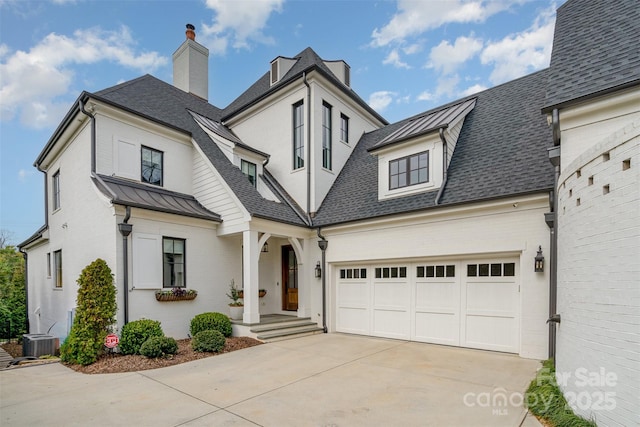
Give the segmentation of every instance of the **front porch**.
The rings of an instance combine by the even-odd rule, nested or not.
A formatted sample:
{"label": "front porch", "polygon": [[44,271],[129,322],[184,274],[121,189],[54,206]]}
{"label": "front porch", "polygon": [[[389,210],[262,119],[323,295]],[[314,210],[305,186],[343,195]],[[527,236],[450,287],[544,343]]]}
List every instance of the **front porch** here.
{"label": "front porch", "polygon": [[322,332],[323,328],[319,326],[308,317],[298,317],[295,315],[273,314],[260,315],[260,323],[245,323],[241,320],[232,320],[232,336],[248,336],[266,342],[274,341],[296,337],[304,335],[309,335]]}

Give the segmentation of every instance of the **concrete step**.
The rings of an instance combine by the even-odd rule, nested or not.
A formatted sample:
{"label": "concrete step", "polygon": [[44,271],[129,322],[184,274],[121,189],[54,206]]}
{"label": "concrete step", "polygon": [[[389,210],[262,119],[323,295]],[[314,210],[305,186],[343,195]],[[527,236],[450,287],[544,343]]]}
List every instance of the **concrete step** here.
{"label": "concrete step", "polygon": [[257,339],[267,342],[270,342],[278,340],[292,338],[305,335],[309,335],[323,332],[323,328],[317,326],[314,322],[312,325],[306,326],[301,326],[262,332],[257,335]]}
{"label": "concrete step", "polygon": [[276,330],[286,329],[299,327],[304,326],[317,326],[316,322],[311,322],[309,318],[303,318],[299,319],[291,320],[284,322],[273,323],[257,325],[250,328],[251,332],[259,333]]}

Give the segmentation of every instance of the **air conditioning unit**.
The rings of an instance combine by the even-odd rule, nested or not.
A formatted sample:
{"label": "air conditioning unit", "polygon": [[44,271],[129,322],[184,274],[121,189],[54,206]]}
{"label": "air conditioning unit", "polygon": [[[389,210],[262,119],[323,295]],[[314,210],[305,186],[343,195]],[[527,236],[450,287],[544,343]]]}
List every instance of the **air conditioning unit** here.
{"label": "air conditioning unit", "polygon": [[23,357],[31,356],[38,357],[45,355],[56,355],[59,347],[59,338],[44,334],[23,334]]}

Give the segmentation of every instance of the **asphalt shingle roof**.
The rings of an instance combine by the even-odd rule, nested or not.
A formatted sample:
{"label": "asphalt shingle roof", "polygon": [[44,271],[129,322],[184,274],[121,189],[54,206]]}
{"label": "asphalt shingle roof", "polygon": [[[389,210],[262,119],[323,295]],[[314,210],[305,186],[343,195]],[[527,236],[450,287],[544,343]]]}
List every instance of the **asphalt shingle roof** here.
{"label": "asphalt shingle roof", "polygon": [[[314,219],[314,225],[323,226],[458,204],[532,193],[550,191],[553,187],[553,168],[548,160],[547,148],[552,145],[551,130],[539,109],[544,100],[547,69],[448,104],[451,106],[466,100],[476,98],[475,108],[467,115],[448,170],[448,180],[438,207],[434,203],[438,190],[378,201],[378,172],[377,157],[367,151],[406,125],[412,118],[398,122],[363,136],[321,206]],[[438,111],[444,107],[439,107],[431,111]]]}
{"label": "asphalt shingle roof", "polygon": [[190,134],[251,215],[281,222],[304,226],[305,224],[287,204],[264,199],[242,173],[238,167],[234,166],[196,122],[189,111],[191,111],[215,121],[221,121],[221,110],[202,100],[152,76],[146,75],[141,77],[95,93],[90,96],[115,104],[124,109],[149,118]]}
{"label": "asphalt shingle roof", "polygon": [[573,0],[566,3],[558,9],[557,14],[546,99],[542,105],[545,112],[576,100],[630,85],[640,84],[640,3],[636,0]]}

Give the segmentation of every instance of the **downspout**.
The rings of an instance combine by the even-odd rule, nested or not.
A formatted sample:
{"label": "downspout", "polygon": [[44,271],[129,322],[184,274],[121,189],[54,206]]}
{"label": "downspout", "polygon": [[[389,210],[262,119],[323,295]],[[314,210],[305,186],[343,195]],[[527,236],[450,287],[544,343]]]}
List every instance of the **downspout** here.
{"label": "downspout", "polygon": [[558,197],[557,193],[559,181],[560,173],[561,152],[560,147],[561,140],[559,110],[555,108],[552,112],[553,147],[549,149],[549,157],[550,161],[554,167],[554,183],[553,192],[551,196],[551,212],[546,215],[546,222],[550,229],[550,258],[549,309],[549,317],[547,321],[549,325],[549,358],[552,358],[555,367],[556,349],[556,340],[557,332],[556,323],[560,323],[560,316],[557,312],[557,264],[558,242]]}
{"label": "downspout", "polygon": [[132,230],[132,224],[128,224],[131,214],[131,210],[130,206],[126,206],[125,216],[122,223],[118,224],[119,230],[123,237],[123,288],[124,292],[123,296],[124,300],[124,324],[127,325],[129,317],[128,296],[129,291],[128,286],[128,237]]}
{"label": "downspout", "polygon": [[318,241],[318,245],[321,250],[322,254],[321,258],[322,268],[321,281],[322,279],[322,312],[323,332],[326,333],[328,332],[326,321],[326,263],[326,250],[328,246],[328,242],[325,238],[321,233],[321,228],[317,228],[317,235],[321,240]]}
{"label": "downspout", "polygon": [[311,91],[310,86],[307,80],[306,71],[303,74],[303,81],[307,89],[307,103],[306,107],[307,111],[307,139],[306,143],[307,147],[307,195],[306,212],[308,216],[310,216],[311,194],[310,195],[311,189]]}
{"label": "downspout", "polygon": [[444,133],[444,128],[439,128],[439,136],[443,144],[443,177],[442,184],[438,192],[434,204],[438,205],[442,196],[448,177],[447,172],[448,164],[447,166],[448,152],[447,142]]}
{"label": "downspout", "polygon": [[[128,305],[128,237],[132,230],[132,224],[128,224],[131,214],[130,206],[125,206],[126,210],[124,219],[122,223],[118,224],[118,228],[123,237],[123,288],[124,292],[123,296],[124,302],[124,324],[128,323],[129,312]],[[104,182],[96,172],[96,123],[95,116],[86,110],[84,102],[79,99],[79,108],[81,112],[89,117],[91,121],[91,176],[99,182],[104,188],[108,190],[113,200],[117,197],[113,192]]]}
{"label": "downspout", "polygon": [[81,100],[79,100],[79,105],[80,111],[91,119],[91,170],[92,176],[96,171],[96,125],[95,116],[87,111],[85,108],[85,103]]}

